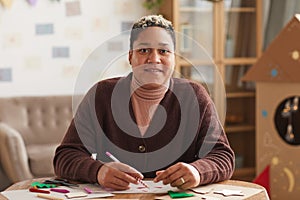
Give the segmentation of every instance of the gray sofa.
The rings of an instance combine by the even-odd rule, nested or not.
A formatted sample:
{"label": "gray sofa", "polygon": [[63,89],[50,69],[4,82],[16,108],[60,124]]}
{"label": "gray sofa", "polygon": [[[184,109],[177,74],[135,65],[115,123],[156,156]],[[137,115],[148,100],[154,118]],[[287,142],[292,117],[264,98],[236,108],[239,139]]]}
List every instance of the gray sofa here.
{"label": "gray sofa", "polygon": [[25,97],[18,97],[0,98],[0,176],[1,180],[0,189],[2,190],[10,184],[20,181],[37,177],[53,176],[54,174],[53,166],[52,162],[55,150],[55,149],[61,141],[65,133],[72,118],[72,95],[68,96],[47,96]]}

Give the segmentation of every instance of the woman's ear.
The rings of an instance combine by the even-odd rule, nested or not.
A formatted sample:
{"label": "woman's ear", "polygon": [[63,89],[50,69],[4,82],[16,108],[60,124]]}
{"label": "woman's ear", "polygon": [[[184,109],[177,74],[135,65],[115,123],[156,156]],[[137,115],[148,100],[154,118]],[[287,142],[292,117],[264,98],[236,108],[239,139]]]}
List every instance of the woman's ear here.
{"label": "woman's ear", "polygon": [[133,52],[132,50],[129,50],[128,58],[129,62],[130,66],[131,65],[131,61]]}

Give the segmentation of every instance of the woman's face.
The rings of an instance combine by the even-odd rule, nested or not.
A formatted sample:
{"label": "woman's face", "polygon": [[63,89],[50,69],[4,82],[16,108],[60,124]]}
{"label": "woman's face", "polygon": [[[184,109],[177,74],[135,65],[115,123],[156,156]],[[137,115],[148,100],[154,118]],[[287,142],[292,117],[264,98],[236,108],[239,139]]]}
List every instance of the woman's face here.
{"label": "woman's face", "polygon": [[172,75],[175,66],[174,45],[172,39],[169,33],[164,29],[160,27],[149,27],[140,33],[137,38],[133,43],[133,50],[129,50],[129,62],[131,63],[134,76],[139,83],[141,85],[146,88],[154,88],[159,86],[168,82],[168,81]]}

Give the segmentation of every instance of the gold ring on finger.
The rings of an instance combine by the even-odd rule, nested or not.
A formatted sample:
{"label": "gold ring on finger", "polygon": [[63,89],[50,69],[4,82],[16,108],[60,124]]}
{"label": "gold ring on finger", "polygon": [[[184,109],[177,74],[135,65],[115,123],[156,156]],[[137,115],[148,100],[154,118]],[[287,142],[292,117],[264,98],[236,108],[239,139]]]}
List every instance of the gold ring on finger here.
{"label": "gold ring on finger", "polygon": [[185,182],[184,178],[182,177],[181,176],[180,180],[183,185]]}

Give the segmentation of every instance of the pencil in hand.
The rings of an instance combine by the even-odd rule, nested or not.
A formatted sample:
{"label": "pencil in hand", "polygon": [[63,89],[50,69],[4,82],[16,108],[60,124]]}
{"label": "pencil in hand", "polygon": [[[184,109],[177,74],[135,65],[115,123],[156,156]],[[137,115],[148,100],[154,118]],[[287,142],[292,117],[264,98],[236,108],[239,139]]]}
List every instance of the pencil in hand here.
{"label": "pencil in hand", "polygon": [[[106,152],[106,155],[112,159],[112,160],[116,162],[120,162],[118,159],[109,152]],[[139,183],[143,185],[144,187],[149,188],[149,186],[139,178],[133,176],[137,181]],[[128,174],[132,176],[132,174],[128,173]],[[136,171],[138,172],[137,169]]]}
{"label": "pencil in hand", "polygon": [[149,188],[149,187],[143,180],[139,179],[136,178],[138,182],[147,188]]}

